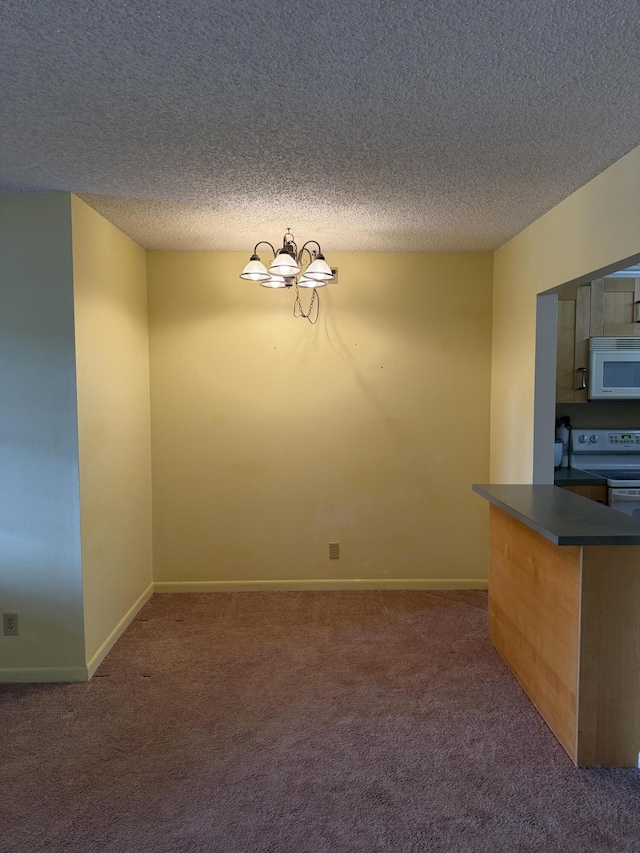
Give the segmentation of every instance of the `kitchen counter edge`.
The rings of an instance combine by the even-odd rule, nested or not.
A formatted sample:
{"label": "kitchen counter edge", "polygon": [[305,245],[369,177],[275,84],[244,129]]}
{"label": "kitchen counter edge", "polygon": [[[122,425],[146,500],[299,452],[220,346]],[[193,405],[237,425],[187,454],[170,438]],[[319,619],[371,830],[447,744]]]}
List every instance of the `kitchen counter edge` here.
{"label": "kitchen counter edge", "polygon": [[554,484],[558,486],[573,486],[606,485],[608,479],[574,468],[569,467],[567,468],[559,468],[554,471]]}
{"label": "kitchen counter edge", "polygon": [[535,531],[555,545],[640,545],[640,520],[553,485],[487,484],[473,484],[472,489],[477,494]]}

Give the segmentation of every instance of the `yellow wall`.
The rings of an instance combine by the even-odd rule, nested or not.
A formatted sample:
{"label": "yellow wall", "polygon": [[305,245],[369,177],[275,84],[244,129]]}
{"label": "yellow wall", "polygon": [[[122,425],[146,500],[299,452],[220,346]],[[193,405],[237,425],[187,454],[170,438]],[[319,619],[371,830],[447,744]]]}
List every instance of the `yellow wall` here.
{"label": "yellow wall", "polygon": [[108,647],[110,637],[135,610],[136,605],[152,584],[149,377],[146,288],[146,252],[75,196],[71,196],[74,280],[82,562],[86,659],[90,668]]}
{"label": "yellow wall", "polygon": [[494,286],[491,431],[491,482],[528,483],[532,481],[536,294],[603,269],[622,260],[633,258],[640,250],[640,148],[637,148],[558,205],[494,253]]}
{"label": "yellow wall", "polygon": [[[492,258],[489,253],[332,255],[328,260],[339,268],[339,283],[321,290],[322,312],[317,327],[291,316],[293,293],[267,290],[237,278],[248,257],[238,253],[149,253],[148,257],[154,522],[154,579],[161,584],[199,583],[203,589],[250,581],[284,582],[286,586],[359,579],[376,583],[468,583],[486,578],[486,505],[471,493],[471,483],[488,479]],[[328,542],[341,542],[341,560],[328,561]]]}
{"label": "yellow wall", "polygon": [[[375,585],[474,585],[486,576],[486,505],[470,493],[470,483],[488,479],[489,400],[491,395],[492,481],[531,482],[536,294],[640,254],[640,149],[634,150],[494,253],[347,255],[329,257],[339,268],[340,282],[322,292],[322,316],[316,328],[291,317],[292,293],[271,292],[238,279],[246,254],[150,252],[146,253],[79,200],[66,194],[0,194],[0,379],[3,389],[0,591],[4,610],[20,613],[20,638],[0,638],[0,680],[82,679],[132,613],[151,584],[151,459],[153,463],[155,578],[162,588],[222,588],[246,582],[305,586],[363,581]],[[341,560],[327,560],[327,542],[341,542]],[[145,274],[148,278],[150,366],[147,345]],[[493,356],[491,364],[491,262],[493,266]],[[150,450],[149,365],[151,370],[152,445]]]}

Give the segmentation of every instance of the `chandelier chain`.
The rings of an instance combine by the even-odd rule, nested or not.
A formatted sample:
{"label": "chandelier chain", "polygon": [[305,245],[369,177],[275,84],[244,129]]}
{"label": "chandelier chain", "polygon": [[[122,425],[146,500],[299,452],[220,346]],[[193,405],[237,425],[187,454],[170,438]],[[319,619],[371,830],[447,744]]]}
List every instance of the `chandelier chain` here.
{"label": "chandelier chain", "polygon": [[[296,318],[301,317],[307,319],[310,324],[315,325],[319,319],[320,297],[315,288],[313,288],[312,295],[308,311],[304,311],[300,298],[300,294],[298,285],[296,281],[296,298],[294,302],[293,314]],[[316,309],[315,316],[313,315],[314,304]]]}

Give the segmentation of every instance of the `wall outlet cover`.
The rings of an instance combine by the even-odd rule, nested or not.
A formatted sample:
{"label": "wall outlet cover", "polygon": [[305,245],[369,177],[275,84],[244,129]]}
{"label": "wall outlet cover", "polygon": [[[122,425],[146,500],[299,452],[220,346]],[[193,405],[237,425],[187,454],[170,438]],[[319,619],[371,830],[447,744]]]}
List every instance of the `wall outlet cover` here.
{"label": "wall outlet cover", "polygon": [[3,634],[6,636],[18,636],[18,615],[15,613],[3,613]]}

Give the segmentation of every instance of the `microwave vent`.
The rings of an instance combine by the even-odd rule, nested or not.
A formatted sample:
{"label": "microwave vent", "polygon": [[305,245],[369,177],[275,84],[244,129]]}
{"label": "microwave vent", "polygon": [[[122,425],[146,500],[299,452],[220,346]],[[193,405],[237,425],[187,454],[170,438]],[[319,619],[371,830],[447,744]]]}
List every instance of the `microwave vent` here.
{"label": "microwave vent", "polygon": [[640,337],[591,337],[589,347],[591,351],[634,350],[640,350]]}

